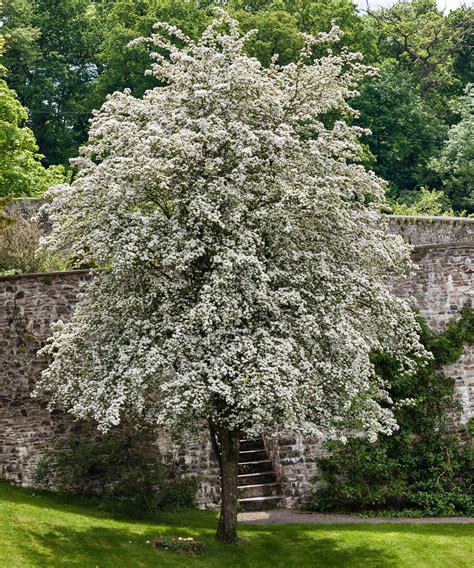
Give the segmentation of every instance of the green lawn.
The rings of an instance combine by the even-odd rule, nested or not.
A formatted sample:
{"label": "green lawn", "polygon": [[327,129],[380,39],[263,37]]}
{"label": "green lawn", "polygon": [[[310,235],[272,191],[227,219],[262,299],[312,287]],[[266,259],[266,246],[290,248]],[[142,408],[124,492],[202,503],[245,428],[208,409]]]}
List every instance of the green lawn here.
{"label": "green lawn", "polygon": [[[122,519],[80,504],[71,504],[71,500],[45,494],[35,495],[31,490],[17,489],[0,483],[0,568],[59,567],[73,568],[184,567],[243,568],[368,567],[372,566],[409,568],[438,567],[449,568],[474,566],[474,525],[397,525],[391,524],[254,526],[241,525],[240,530],[242,542],[234,546],[218,545],[213,539],[217,518],[215,514],[195,511],[180,513],[165,513],[158,522],[144,522]],[[190,536],[206,541],[205,555],[194,557],[153,549],[146,541],[158,535],[177,536]]]}

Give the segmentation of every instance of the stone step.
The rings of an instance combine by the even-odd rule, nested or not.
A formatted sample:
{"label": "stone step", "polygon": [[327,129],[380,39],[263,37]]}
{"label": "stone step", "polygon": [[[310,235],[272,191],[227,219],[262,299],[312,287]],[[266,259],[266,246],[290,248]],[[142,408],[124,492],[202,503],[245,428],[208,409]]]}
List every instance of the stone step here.
{"label": "stone step", "polygon": [[246,439],[240,440],[240,452],[244,451],[256,449],[264,449],[264,443],[262,438],[260,437],[261,438],[251,439]]}
{"label": "stone step", "polygon": [[273,470],[269,470],[256,473],[244,474],[238,475],[238,483],[239,487],[246,485],[252,485],[268,483],[272,483],[276,481],[276,477]]}
{"label": "stone step", "polygon": [[278,496],[280,491],[280,484],[276,482],[271,483],[267,483],[250,485],[239,485],[238,490],[240,498],[264,497],[265,496]]}
{"label": "stone step", "polygon": [[258,473],[271,470],[272,468],[272,464],[271,460],[267,459],[263,459],[261,460],[252,460],[245,462],[239,462],[239,468],[238,473],[243,474]]}
{"label": "stone step", "polygon": [[240,508],[245,511],[256,511],[273,509],[277,507],[282,497],[281,495],[277,495],[273,496],[253,497],[247,498],[243,498],[238,500]]}
{"label": "stone step", "polygon": [[253,449],[247,450],[240,451],[239,456],[239,463],[243,462],[256,461],[261,460],[268,459],[265,449]]}

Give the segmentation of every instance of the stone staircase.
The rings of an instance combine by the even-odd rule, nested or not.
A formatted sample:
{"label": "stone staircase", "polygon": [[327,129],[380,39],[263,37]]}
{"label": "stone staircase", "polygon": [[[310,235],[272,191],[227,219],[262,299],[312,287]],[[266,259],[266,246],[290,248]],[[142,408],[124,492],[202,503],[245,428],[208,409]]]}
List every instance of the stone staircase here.
{"label": "stone staircase", "polygon": [[239,497],[238,502],[241,509],[247,511],[255,511],[275,508],[282,497],[280,491],[280,485],[277,481],[271,460],[269,459],[265,449],[262,437],[255,439],[241,439],[240,444],[238,481]]}

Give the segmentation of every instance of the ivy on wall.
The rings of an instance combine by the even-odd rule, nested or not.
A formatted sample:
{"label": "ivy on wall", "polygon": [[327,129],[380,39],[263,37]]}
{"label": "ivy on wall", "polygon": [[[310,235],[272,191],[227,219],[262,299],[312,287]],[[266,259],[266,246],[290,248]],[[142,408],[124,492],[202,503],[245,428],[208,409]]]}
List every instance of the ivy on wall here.
{"label": "ivy on wall", "polygon": [[400,372],[389,355],[375,354],[374,361],[379,372],[389,383],[399,430],[391,436],[380,436],[377,442],[372,444],[363,438],[354,438],[346,444],[334,441],[326,443],[332,455],[318,459],[320,474],[315,480],[310,508],[321,511],[333,511],[382,512],[387,515],[428,516],[474,515],[474,461],[472,421],[463,427],[462,432],[452,430],[453,417],[461,408],[456,396],[454,379],[446,376],[441,370],[444,365],[455,363],[463,353],[464,345],[474,343],[474,311],[469,305],[462,310],[459,319],[451,322],[444,333],[436,333],[420,318],[423,344],[434,356],[425,366],[420,365],[415,375],[410,378]]}

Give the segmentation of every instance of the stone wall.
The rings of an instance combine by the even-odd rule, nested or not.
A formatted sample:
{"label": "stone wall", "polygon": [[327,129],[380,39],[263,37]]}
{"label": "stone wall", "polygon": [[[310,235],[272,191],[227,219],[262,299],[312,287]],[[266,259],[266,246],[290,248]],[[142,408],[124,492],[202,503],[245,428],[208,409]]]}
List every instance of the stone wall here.
{"label": "stone wall", "polygon": [[[31,484],[36,466],[42,455],[59,438],[65,436],[75,426],[70,416],[59,410],[49,412],[46,408],[47,401],[43,398],[33,400],[30,395],[46,362],[35,354],[49,335],[51,322],[61,319],[67,321],[77,300],[78,293],[89,279],[88,270],[66,272],[5,277],[0,278],[0,478],[15,483],[26,485]],[[218,503],[218,469],[213,457],[210,442],[206,435],[195,436],[182,447],[175,446],[166,432],[161,431],[158,436],[157,447],[164,461],[175,465],[179,474],[183,476],[198,475],[202,478],[196,499],[201,506],[211,506]]]}
{"label": "stone wall", "polygon": [[[466,303],[474,304],[474,239],[470,242],[465,241],[427,246],[417,246],[412,257],[420,269],[406,281],[400,281],[393,285],[396,294],[408,300],[419,308],[421,314],[433,329],[441,332],[451,320],[456,317],[459,312]],[[446,375],[455,378],[458,395],[463,409],[459,418],[460,423],[466,423],[470,417],[474,416],[474,346],[466,344],[464,354],[458,362],[445,368]]]}
{"label": "stone wall", "polygon": [[389,224],[389,231],[396,234],[400,234],[407,241],[416,246],[446,243],[457,243],[465,241],[471,242],[474,241],[474,218],[446,217],[412,216],[392,215],[387,217]]}
{"label": "stone wall", "polygon": [[63,413],[57,411],[50,414],[45,408],[46,400],[32,400],[30,394],[37,378],[46,363],[36,357],[36,352],[47,336],[50,322],[59,319],[68,317],[76,301],[77,294],[87,277],[84,272],[60,274],[34,275],[23,277],[2,278],[0,282],[0,477],[18,483],[30,483],[34,469],[43,448],[48,447],[55,438],[65,432],[67,421]]}
{"label": "stone wall", "polygon": [[49,202],[45,199],[31,198],[20,198],[18,199],[13,199],[7,203],[6,208],[6,212],[18,213],[27,219],[34,215],[38,213],[42,206]]}
{"label": "stone wall", "polygon": [[282,497],[281,506],[288,508],[292,508],[303,504],[312,485],[311,481],[317,473],[316,459],[329,454],[322,446],[322,441],[316,438],[306,438],[298,434],[287,432],[276,436],[269,434],[264,437],[265,446],[268,454],[273,463],[277,479],[280,484]]}
{"label": "stone wall", "polygon": [[[49,326],[52,321],[68,318],[76,302],[77,294],[88,279],[87,271],[4,277],[0,277],[0,477],[15,483],[30,484],[35,467],[41,455],[59,436],[63,436],[71,426],[71,418],[59,411],[49,413],[46,409],[46,400],[31,400],[30,393],[46,362],[36,357],[36,352],[49,334]],[[422,314],[434,329],[442,330],[447,323],[474,294],[473,270],[474,222],[470,219],[423,218],[389,217],[390,230],[401,234],[415,246],[413,256],[420,269],[408,279],[394,283],[395,292],[419,307]],[[281,484],[284,505],[290,507],[301,503],[316,472],[315,458],[324,454],[319,440],[305,439],[290,433],[276,437],[269,435],[264,437],[267,451],[273,462],[277,477]],[[159,450],[167,460],[174,463],[183,476],[199,474],[201,479],[197,497],[200,506],[214,506],[219,500],[218,471],[207,435],[196,436],[180,447],[175,446],[163,431],[158,440]],[[456,379],[458,394],[464,406],[460,421],[464,422],[474,414],[474,350],[470,347],[460,361],[445,370]]]}
{"label": "stone wall", "polygon": [[[434,217],[421,217],[389,216],[389,231],[401,235],[414,246],[413,258],[419,269],[408,279],[396,281],[393,285],[395,293],[417,307],[433,329],[441,332],[450,320],[456,316],[465,303],[471,301],[474,305],[474,219]],[[322,447],[321,441],[286,433],[278,437],[265,436],[266,449],[273,462],[278,479],[281,484],[283,497],[282,504],[288,508],[302,504],[312,485],[311,481],[317,472],[315,460],[327,454]],[[462,405],[461,415],[457,418],[460,424],[467,422],[474,414],[474,347],[466,345],[464,354],[458,362],[445,368],[445,373],[455,379],[458,396]]]}

